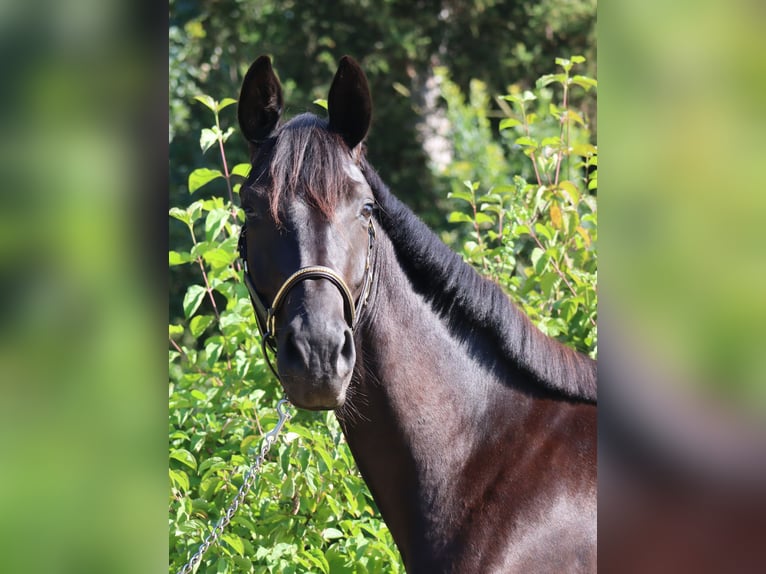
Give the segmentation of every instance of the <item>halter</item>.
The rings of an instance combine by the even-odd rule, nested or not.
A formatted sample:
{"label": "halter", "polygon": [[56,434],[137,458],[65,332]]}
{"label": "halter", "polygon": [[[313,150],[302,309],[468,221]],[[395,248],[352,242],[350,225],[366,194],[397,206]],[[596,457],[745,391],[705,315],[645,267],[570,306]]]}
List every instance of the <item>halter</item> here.
{"label": "halter", "polygon": [[372,274],[371,256],[376,234],[372,218],[368,225],[368,246],[365,264],[365,275],[359,299],[355,302],[351,291],[340,274],[327,266],[308,266],[300,268],[285,280],[277,292],[270,306],[267,307],[255,288],[250,277],[247,259],[246,223],[241,229],[238,246],[239,256],[243,263],[245,284],[249,292],[261,338],[262,351],[268,365],[275,377],[281,382],[281,379],[267,352],[267,346],[276,354],[276,316],[287,295],[291,289],[301,282],[310,279],[326,279],[336,286],[342,296],[344,305],[344,316],[353,333],[358,323],[360,313],[366,304],[370,293]]}

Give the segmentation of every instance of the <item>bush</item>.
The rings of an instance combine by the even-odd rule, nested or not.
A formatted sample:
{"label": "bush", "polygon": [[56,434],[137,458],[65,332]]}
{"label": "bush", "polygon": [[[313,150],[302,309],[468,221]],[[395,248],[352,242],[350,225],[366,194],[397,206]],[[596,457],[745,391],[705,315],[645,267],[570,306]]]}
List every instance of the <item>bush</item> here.
{"label": "bush", "polygon": [[[545,333],[595,357],[597,353],[596,243],[597,239],[597,148],[592,143],[586,118],[570,106],[571,89],[590,90],[596,86],[596,80],[571,73],[574,66],[585,61],[580,57],[555,60],[562,72],[541,77],[534,92],[513,88],[498,100],[503,118],[498,122],[504,148],[493,139],[487,107],[474,105],[488,100],[482,83],[471,82],[470,106],[442,69],[442,94],[448,105],[452,134],[454,161],[439,175],[451,190],[447,196],[455,200],[455,210],[449,214],[449,222],[465,224],[459,234],[445,237],[476,268],[502,285],[538,326]],[[551,86],[557,87],[562,99],[556,103]]]}

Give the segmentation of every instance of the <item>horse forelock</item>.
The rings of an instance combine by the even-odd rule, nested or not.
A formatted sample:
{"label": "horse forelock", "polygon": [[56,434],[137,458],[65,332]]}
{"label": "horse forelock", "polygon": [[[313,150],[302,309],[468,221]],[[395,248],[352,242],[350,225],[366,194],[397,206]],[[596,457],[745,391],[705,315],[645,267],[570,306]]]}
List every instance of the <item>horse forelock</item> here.
{"label": "horse forelock", "polygon": [[347,163],[353,159],[341,137],[328,129],[328,122],[310,113],[298,115],[277,129],[263,150],[254,157],[255,182],[267,190],[270,211],[274,221],[279,222],[288,205],[298,197],[316,209],[328,220],[332,218],[340,201],[349,195],[353,184],[348,174]]}

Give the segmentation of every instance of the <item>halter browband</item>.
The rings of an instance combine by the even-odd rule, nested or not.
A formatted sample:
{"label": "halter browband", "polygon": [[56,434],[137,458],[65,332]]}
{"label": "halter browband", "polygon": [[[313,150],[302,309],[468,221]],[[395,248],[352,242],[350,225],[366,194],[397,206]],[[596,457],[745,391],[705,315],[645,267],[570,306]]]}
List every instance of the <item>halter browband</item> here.
{"label": "halter browband", "polygon": [[354,331],[358,323],[360,313],[367,302],[370,292],[372,274],[371,255],[375,238],[375,229],[371,218],[368,227],[368,235],[369,239],[365,265],[365,274],[359,301],[355,302],[351,291],[340,274],[328,267],[322,266],[308,266],[300,268],[285,280],[277,292],[270,306],[266,306],[254,286],[250,277],[247,261],[246,223],[242,228],[240,235],[238,249],[244,268],[244,281],[249,293],[254,308],[257,324],[262,340],[262,350],[268,365],[277,379],[281,380],[267,353],[267,345],[276,353],[276,316],[289,291],[299,283],[309,279],[327,279],[336,286],[341,294],[344,304],[344,316],[350,328]]}

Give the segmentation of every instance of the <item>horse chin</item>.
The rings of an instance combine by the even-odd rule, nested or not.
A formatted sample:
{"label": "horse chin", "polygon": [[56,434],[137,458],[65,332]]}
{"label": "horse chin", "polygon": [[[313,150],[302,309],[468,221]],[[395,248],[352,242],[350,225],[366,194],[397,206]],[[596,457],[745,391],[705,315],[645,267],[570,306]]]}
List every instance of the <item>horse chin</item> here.
{"label": "horse chin", "polygon": [[301,383],[295,384],[288,384],[286,380],[283,386],[286,393],[287,397],[294,406],[301,409],[316,411],[330,410],[334,410],[342,407],[345,402],[348,382],[338,382],[328,383],[321,385]]}

